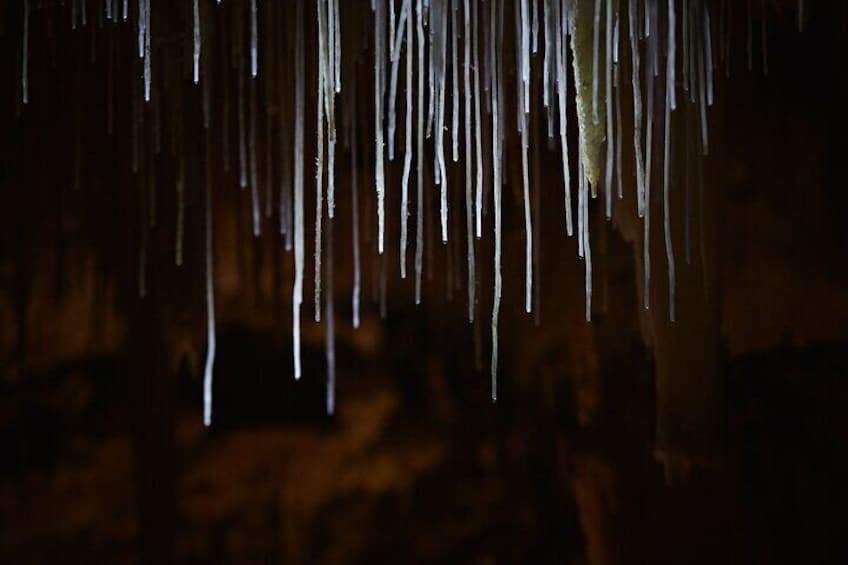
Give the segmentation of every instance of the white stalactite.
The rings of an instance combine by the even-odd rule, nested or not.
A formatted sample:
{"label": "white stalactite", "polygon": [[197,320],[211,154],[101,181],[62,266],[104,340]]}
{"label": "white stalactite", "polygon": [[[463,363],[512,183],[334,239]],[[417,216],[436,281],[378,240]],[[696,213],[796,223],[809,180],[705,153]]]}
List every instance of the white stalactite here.
{"label": "white stalactite", "polygon": [[473,323],[475,310],[476,271],[474,241],[474,207],[472,177],[473,172],[472,149],[473,136],[472,125],[472,90],[470,73],[471,59],[471,23],[470,0],[463,0],[463,78],[464,100],[465,195],[467,258],[468,320]]}
{"label": "white stalactite", "polygon": [[384,251],[385,227],[385,195],[384,162],[383,115],[383,106],[385,67],[384,38],[385,24],[385,0],[376,0],[375,4],[374,27],[374,89],[375,111],[375,186],[378,204],[378,252],[381,256]]}
{"label": "white stalactite", "polygon": [[198,84],[200,79],[201,38],[200,21],[200,15],[199,0],[193,0],[193,7],[192,11],[193,19],[193,78],[194,84]]}
{"label": "white stalactite", "polygon": [[295,84],[295,133],[294,156],[294,222],[295,277],[292,294],[294,379],[299,380],[301,376],[300,311],[303,292],[304,252],[304,175],[303,165],[304,127],[303,121],[304,105],[304,49],[303,26],[303,6],[297,2],[296,15]]}
{"label": "white stalactite", "polygon": [[409,211],[409,183],[412,161],[413,101],[413,27],[412,0],[404,0],[404,7],[407,15],[405,28],[406,40],[406,58],[405,81],[406,104],[405,113],[406,118],[405,125],[405,144],[403,170],[401,184],[401,203],[400,266],[400,274],[402,279],[406,278],[407,272],[408,225]]}
{"label": "white stalactite", "polygon": [[29,86],[28,82],[29,58],[29,0],[24,0],[23,9],[23,25],[22,40],[21,63],[21,89],[22,103],[26,105],[29,101]]}

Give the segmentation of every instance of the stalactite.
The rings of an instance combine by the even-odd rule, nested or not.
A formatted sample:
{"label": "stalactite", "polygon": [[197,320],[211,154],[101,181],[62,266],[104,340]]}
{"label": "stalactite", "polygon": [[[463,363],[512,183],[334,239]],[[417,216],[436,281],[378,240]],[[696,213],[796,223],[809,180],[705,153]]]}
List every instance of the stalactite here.
{"label": "stalactite", "polygon": [[143,17],[145,21],[144,26],[143,49],[144,47],[143,60],[144,99],[144,101],[150,102],[152,77],[151,60],[151,15],[150,0],[143,0],[144,4],[144,8]]}
{"label": "stalactite", "polygon": [[303,122],[304,104],[304,63],[303,8],[301,3],[297,3],[296,12],[295,53],[295,128],[294,161],[295,166],[294,181],[294,224],[295,276],[292,295],[292,305],[293,321],[292,326],[294,369],[294,380],[299,380],[301,376],[300,311],[303,291],[304,251],[304,181],[303,162],[304,126]]}
{"label": "stalactite", "polygon": [[620,66],[616,66],[613,75],[615,98],[614,104],[615,108],[615,126],[619,134],[616,138],[615,143],[615,162],[616,192],[619,199],[623,199],[624,194],[623,187],[622,165],[623,143],[621,134],[623,126],[621,106]]}
{"label": "stalactite", "polygon": [[533,271],[537,274],[533,287],[533,300],[534,324],[538,327],[541,323],[541,285],[542,281],[541,256],[541,220],[542,216],[541,201],[542,188],[541,183],[541,166],[540,149],[541,141],[539,119],[532,122],[531,130],[532,134],[532,179],[533,209],[533,224],[535,228],[533,232]]}
{"label": "stalactite", "polygon": [[589,202],[589,180],[584,176],[583,178],[582,201],[583,213],[583,231],[584,261],[585,301],[585,318],[587,322],[591,322],[592,316],[593,278],[591,245],[590,241]]}
{"label": "stalactite", "polygon": [[628,11],[630,46],[631,52],[633,104],[634,109],[633,114],[634,129],[633,133],[634,145],[634,159],[636,167],[637,195],[637,210],[640,217],[644,215],[646,205],[645,192],[645,174],[641,142],[642,138],[642,102],[640,72],[640,48],[638,40],[637,20],[638,16],[637,7],[637,0],[629,0]]}
{"label": "stalactite", "polygon": [[201,40],[199,0],[193,0],[193,7],[192,11],[193,19],[193,80],[195,84],[199,84],[200,76]]}
{"label": "stalactite", "polygon": [[[402,44],[403,34],[399,33],[395,36],[394,27],[394,18],[392,15],[390,25],[392,35],[390,39],[390,60],[391,64],[388,114],[387,118],[388,124],[387,130],[388,134],[387,152],[389,161],[393,161],[395,152],[396,114],[396,104],[398,77],[400,58],[400,52]],[[405,24],[407,19],[408,5],[409,0],[404,0],[398,22],[398,29],[403,28],[405,31]],[[389,5],[393,8],[394,4],[393,0],[390,0]]]}
{"label": "stalactite", "polygon": [[244,95],[245,85],[242,56],[242,38],[240,22],[241,18],[236,16],[235,21],[235,27],[236,31],[234,39],[235,46],[236,68],[238,85],[237,100],[239,147],[239,185],[242,190],[248,186],[246,135],[246,124]]}
{"label": "stalactite", "polygon": [[318,37],[317,108],[317,119],[316,128],[317,136],[316,155],[315,210],[314,239],[314,319],[316,323],[321,321],[322,261],[323,248],[322,238],[323,220],[324,148],[324,113],[326,109],[327,85],[327,29],[325,5],[324,0],[317,0]]}
{"label": "stalactite", "polygon": [[651,63],[652,73],[655,78],[659,76],[660,72],[660,44],[661,38],[659,14],[659,0],[652,0],[650,4],[650,23],[652,34],[651,39],[653,43],[653,47],[651,50]]}
{"label": "stalactite", "polygon": [[557,78],[557,91],[561,153],[561,157],[564,191],[564,202],[566,229],[568,237],[572,236],[574,232],[573,224],[571,183],[567,134],[567,117],[568,71],[567,67],[568,55],[568,33],[570,18],[569,9],[558,0],[554,0],[554,22],[553,27],[557,28],[555,41]]}
{"label": "stalactite", "polygon": [[21,94],[22,102],[25,106],[29,101],[29,86],[28,82],[29,62],[29,0],[24,0],[23,7],[23,24],[21,56]]}
{"label": "stalactite", "polygon": [[[478,2],[474,1],[472,7],[472,46],[474,89],[474,113],[475,135],[475,169],[476,173],[474,218],[475,222],[475,235],[478,239],[482,237],[482,212],[483,190],[483,153],[482,148],[481,117],[479,63],[478,28],[479,24],[478,17]],[[465,157],[470,160],[470,154]]]}
{"label": "stalactite", "polygon": [[284,237],[284,247],[287,252],[292,250],[293,246],[292,193],[291,146],[291,101],[284,86],[292,69],[289,65],[291,60],[283,56],[288,54],[286,38],[289,32],[287,21],[288,15],[284,9],[280,8],[277,13],[278,17],[278,29],[282,30],[278,35],[276,45],[278,62],[276,66],[277,76],[279,108],[278,115],[279,122],[278,127],[280,174],[279,203],[279,231]]}
{"label": "stalactite", "polygon": [[704,2],[703,7],[704,29],[703,33],[705,57],[706,75],[707,105],[711,107],[714,102],[714,85],[713,60],[712,35],[710,15],[708,4]]}
{"label": "stalactite", "polygon": [[586,221],[583,204],[584,188],[587,183],[585,173],[585,167],[582,160],[578,160],[578,169],[577,218],[578,240],[578,257],[583,259],[585,255],[585,235],[584,224]]}
{"label": "stalactite", "polygon": [[577,212],[578,230],[577,234],[578,244],[578,257],[582,260],[584,257],[584,238],[585,234],[584,227],[584,209],[583,204],[584,192],[586,184],[586,179],[583,166],[582,161],[578,160],[578,164],[577,171],[578,175],[577,184]]}
{"label": "stalactite", "polygon": [[[529,69],[527,69],[527,83],[523,76],[518,86],[517,107],[521,149],[521,160],[525,237],[525,311],[529,314],[532,310],[533,262],[533,240],[532,213],[530,201],[530,190],[528,153],[529,149],[528,114],[527,115],[529,92],[525,88],[529,83]],[[525,65],[529,68],[529,24],[526,20],[528,15],[526,0],[521,0],[520,12],[521,22],[516,55],[521,74],[525,73]]]}
{"label": "stalactite", "polygon": [[256,142],[257,134],[256,127],[257,115],[257,105],[256,81],[250,81],[249,96],[249,126],[248,139],[249,161],[250,187],[251,198],[252,228],[254,237],[259,237],[261,234],[261,207],[259,193],[258,171]]}
{"label": "stalactite", "polygon": [[[652,166],[654,115],[655,82],[653,73],[648,65],[645,65],[645,78],[647,94],[647,110],[645,156],[645,176],[644,199],[643,230],[643,266],[644,272],[643,295],[643,303],[645,310],[650,308],[650,290],[651,268],[650,242],[651,202]],[[655,35],[649,38],[649,52],[655,48]]]}
{"label": "stalactite", "polygon": [[211,149],[210,132],[206,129],[205,136],[205,172],[204,179],[205,187],[204,196],[205,218],[204,240],[205,256],[205,297],[207,321],[207,348],[204,366],[203,389],[203,421],[205,426],[211,426],[212,412],[213,375],[216,346],[215,313],[214,302],[214,264],[213,259],[214,253],[213,230],[213,202],[211,172]]}
{"label": "stalactite", "polygon": [[331,0],[326,0],[327,30],[326,28],[327,38],[326,46],[327,50],[326,56],[328,68],[326,72],[327,82],[328,87],[331,92],[330,100],[332,100],[335,93],[341,91],[336,89],[336,81],[338,77],[336,70],[336,60],[337,47],[341,38],[337,36],[336,31],[337,29],[336,24],[335,3]]}
{"label": "stalactite", "polygon": [[335,411],[336,369],[336,363],[334,313],[334,292],[333,265],[334,261],[333,250],[333,222],[328,222],[327,229],[327,243],[326,247],[327,259],[326,276],[327,290],[325,300],[325,353],[327,377],[326,390],[326,410],[328,415],[333,415]]}
{"label": "stalactite", "polygon": [[684,106],[684,176],[685,176],[683,185],[684,189],[684,254],[686,265],[691,265],[691,203],[691,136],[690,129],[691,116],[691,103]]}
{"label": "stalactite", "polygon": [[698,95],[700,109],[701,139],[703,155],[707,155],[709,151],[709,142],[708,129],[707,114],[706,110],[707,106],[706,95],[705,91],[706,75],[704,50],[699,49],[697,55],[698,75],[697,79]]}
{"label": "stalactite", "polygon": [[257,0],[250,0],[250,65],[251,78],[255,79],[258,75],[258,17]]}
{"label": "stalactite", "polygon": [[[497,26],[495,37],[501,50],[496,57],[498,82],[497,83],[498,91],[497,100],[499,120],[498,137],[498,175],[500,179],[501,189],[501,197],[503,193],[503,187],[507,185],[508,173],[507,167],[510,161],[504,159],[507,127],[506,129],[506,96],[505,92],[506,82],[505,78],[506,76],[504,61],[505,57],[503,51],[505,44],[504,19],[506,0],[500,0],[498,5]],[[501,238],[504,236],[501,230]]]}
{"label": "stalactite", "polygon": [[682,55],[681,60],[682,79],[681,81],[684,93],[691,93],[690,82],[691,75],[690,68],[690,54],[693,47],[692,34],[693,20],[696,21],[692,16],[693,9],[690,5],[690,0],[682,0],[682,7],[680,20],[681,28],[681,39]]}
{"label": "stalactite", "polygon": [[580,157],[594,197],[601,177],[601,153],[604,139],[606,112],[605,105],[595,104],[593,99],[597,85],[600,79],[597,75],[600,54],[596,52],[599,48],[598,42],[599,32],[593,34],[591,21],[600,26],[600,0],[596,0],[594,14],[588,2],[580,1],[574,4],[570,15],[571,41],[576,96]]}
{"label": "stalactite", "polygon": [[401,185],[401,206],[400,265],[400,275],[403,280],[407,275],[408,220],[409,216],[409,182],[412,161],[413,91],[413,27],[412,0],[404,0],[404,6],[407,17],[405,26],[406,40],[406,58],[405,81],[406,104],[405,111],[405,140],[404,159]]}
{"label": "stalactite", "polygon": [[[426,124],[426,137],[429,139],[432,135],[437,97],[436,92],[436,83],[435,66],[438,59],[435,49],[434,43],[435,39],[434,35],[439,26],[433,24],[435,19],[433,7],[433,0],[426,0],[425,6],[424,21],[428,29],[428,55],[427,59],[428,67],[428,94],[427,98],[428,102],[428,107]],[[439,171],[434,171],[435,175]]]}
{"label": "stalactite", "polygon": [[667,27],[667,99],[669,110],[673,112],[676,108],[676,52],[677,48],[676,31],[676,25],[675,0],[668,0],[667,9],[667,16],[668,20]]}
{"label": "stalactite", "polygon": [[474,323],[476,274],[474,240],[474,209],[472,177],[473,168],[472,153],[472,122],[471,101],[472,91],[470,74],[471,58],[471,23],[470,4],[469,0],[463,0],[463,73],[464,109],[465,191],[466,233],[467,247],[467,282],[468,304],[468,321]]}
{"label": "stalactite", "polygon": [[606,0],[605,45],[605,109],[606,131],[606,150],[605,183],[604,187],[605,191],[606,219],[610,220],[612,216],[613,189],[612,184],[614,159],[615,137],[613,111],[612,78],[613,59],[612,55],[613,23],[613,0]]}
{"label": "stalactite", "polygon": [[[388,22],[389,32],[389,49],[390,47],[389,56],[391,61],[394,61],[396,56],[395,44],[396,36],[396,27],[397,23],[395,3],[396,0],[387,0],[389,9],[389,18]],[[372,10],[375,8],[373,0],[372,1]]]}
{"label": "stalactite", "polygon": [[675,294],[676,286],[675,259],[672,239],[670,209],[671,159],[672,135],[672,94],[674,90],[673,73],[674,58],[672,54],[674,47],[672,42],[674,34],[670,34],[669,41],[669,55],[667,59],[667,69],[664,126],[664,151],[663,174],[663,212],[664,238],[667,263],[669,294],[669,318],[673,323],[676,317],[675,312]]}
{"label": "stalactite", "polygon": [[421,302],[422,275],[424,243],[423,169],[424,110],[424,52],[425,46],[424,37],[422,0],[416,0],[416,16],[418,72],[417,91],[417,126],[416,131],[417,135],[416,154],[416,234],[414,299],[417,306]]}
{"label": "stalactite", "polygon": [[531,49],[533,54],[537,54],[538,50],[538,31],[539,27],[538,4],[537,0],[530,0],[532,7],[532,17],[531,44]]}
{"label": "stalactite", "polygon": [[[704,173],[703,169],[704,159],[696,159],[696,178],[698,221],[699,254],[701,261],[701,267],[704,300],[709,301],[711,293],[709,286],[709,260],[707,254],[707,242],[708,234],[706,233],[705,218],[704,185]],[[702,147],[702,154],[704,150]]]}
{"label": "stalactite", "polygon": [[335,39],[333,59],[334,63],[334,84],[336,93],[340,93],[342,90],[341,71],[342,47],[339,0],[329,0],[332,5],[334,15],[333,20],[333,32]]}
{"label": "stalactite", "polygon": [[351,93],[349,106],[351,139],[350,148],[351,172],[351,198],[352,230],[353,283],[352,294],[352,324],[355,329],[360,327],[361,279],[361,269],[358,190],[359,185],[357,131],[357,125],[356,82],[348,89]]}
{"label": "stalactite", "polygon": [[701,4],[695,1],[690,4],[688,11],[685,15],[686,18],[684,30],[688,29],[688,43],[684,43],[684,64],[687,71],[687,77],[684,83],[684,88],[688,94],[688,99],[690,103],[695,103],[697,96],[697,50],[700,48],[698,40],[701,32],[700,25],[701,21],[700,17],[699,8]]}
{"label": "stalactite", "polygon": [[612,86],[614,99],[612,104],[614,113],[608,112],[608,120],[614,120],[613,128],[616,133],[614,141],[614,156],[616,187],[615,192],[619,199],[623,199],[622,158],[622,137],[623,131],[621,110],[620,55],[620,6],[618,0],[616,0],[613,31]]}
{"label": "stalactite", "polygon": [[491,7],[487,18],[487,12],[484,8],[483,15],[483,87],[486,113],[491,115],[491,103],[492,99],[491,90],[491,61],[492,39],[492,19],[491,15],[494,7],[490,1]]}
{"label": "stalactite", "polygon": [[530,40],[531,27],[528,0],[520,0],[519,18],[520,20],[520,54],[521,58],[520,71],[523,107],[523,113],[530,113],[529,91],[530,79]]}
{"label": "stalactite", "polygon": [[492,342],[491,365],[491,397],[494,403],[497,399],[498,343],[498,326],[502,289],[501,255],[502,251],[502,213],[501,209],[502,191],[502,182],[500,174],[500,165],[502,156],[500,142],[500,99],[503,94],[500,62],[502,43],[501,38],[502,6],[503,0],[493,0],[492,5],[493,16],[492,25],[497,27],[497,39],[492,42],[492,96],[493,178],[494,241],[494,280],[493,303],[491,323]]}
{"label": "stalactite", "polygon": [[[138,55],[139,59],[144,59],[145,32],[146,19],[145,14],[145,0],[138,0],[137,9],[137,37]],[[72,20],[75,26],[76,19],[75,15],[76,9],[76,0],[74,0],[72,4]]]}
{"label": "stalactite", "polygon": [[458,162],[459,158],[459,108],[460,102],[458,72],[458,37],[459,33],[457,19],[457,4],[458,0],[451,0],[451,4],[450,8],[451,14],[451,82],[452,86],[451,103],[452,116],[451,121],[452,158],[453,162]]}
{"label": "stalactite", "polygon": [[385,225],[385,188],[383,154],[384,149],[383,130],[383,107],[385,64],[384,56],[385,0],[377,0],[375,4],[374,25],[374,89],[375,111],[375,183],[378,205],[378,252],[381,256],[384,251]]}
{"label": "stalactite", "polygon": [[[448,182],[446,164],[444,154],[444,118],[446,82],[445,73],[447,65],[447,0],[434,0],[431,5],[431,23],[436,29],[434,44],[435,55],[437,59],[437,65],[434,70],[436,87],[435,128],[435,153],[437,168],[436,182],[440,185],[440,216],[441,238],[443,243],[448,242]],[[438,22],[433,23],[432,18],[438,18]]]}
{"label": "stalactite", "polygon": [[[325,115],[327,122],[326,126],[328,135],[327,142],[327,201],[328,217],[332,220],[335,214],[335,152],[337,140],[335,110],[335,94],[340,91],[340,85],[335,82],[335,70],[338,64],[335,60],[336,56],[340,53],[337,39],[333,39],[333,44],[324,44],[330,46],[326,53],[325,85]],[[331,22],[326,27],[331,38],[335,38],[335,23]],[[333,0],[328,0],[327,13],[333,13],[334,9]]]}
{"label": "stalactite", "polygon": [[[553,90],[551,79],[555,79],[554,56],[553,48],[554,44],[554,35],[559,30],[554,24],[554,17],[552,4],[553,0],[543,0],[543,16],[544,50],[543,69],[542,76],[543,84],[542,91],[543,107],[545,108],[549,125],[551,125]],[[551,127],[548,132],[549,136],[553,134]],[[557,0],[557,6],[560,2]]]}

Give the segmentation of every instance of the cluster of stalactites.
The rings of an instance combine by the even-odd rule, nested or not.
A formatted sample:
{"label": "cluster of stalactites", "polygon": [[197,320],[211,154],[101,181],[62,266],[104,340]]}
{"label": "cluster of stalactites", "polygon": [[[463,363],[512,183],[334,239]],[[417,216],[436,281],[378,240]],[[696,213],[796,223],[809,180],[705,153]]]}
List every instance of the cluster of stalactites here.
{"label": "cluster of stalactites", "polygon": [[[484,221],[489,213],[494,243],[494,286],[491,316],[491,361],[492,399],[497,397],[498,325],[502,288],[502,211],[505,147],[512,142],[519,148],[524,228],[524,306],[529,314],[541,306],[532,280],[538,268],[539,170],[531,171],[532,123],[547,134],[550,148],[559,143],[565,236],[577,235],[577,249],[585,267],[585,317],[592,314],[592,258],[589,201],[601,195],[607,220],[625,191],[624,175],[634,175],[636,211],[643,223],[644,307],[650,307],[652,181],[655,170],[662,183],[661,209],[668,278],[670,318],[675,318],[675,250],[671,227],[672,115],[682,102],[695,110],[698,151],[705,156],[709,149],[707,110],[714,100],[713,75],[717,65],[729,59],[732,2],[720,0],[717,26],[712,22],[715,1],[698,0],[371,0],[371,14],[349,14],[371,21],[369,68],[373,79],[373,161],[377,254],[386,252],[387,191],[395,190],[386,172],[401,150],[399,263],[401,279],[407,277],[408,256],[413,238],[414,301],[421,303],[428,190],[424,172],[429,169],[438,193],[438,232],[442,242],[465,237],[468,320],[478,324],[476,240],[484,237]],[[277,172],[279,233],[294,256],[295,273],[292,296],[295,379],[301,376],[300,333],[305,261],[304,99],[308,91],[306,61],[317,60],[315,184],[314,265],[314,320],[327,316],[328,411],[333,412],[335,361],[333,339],[332,242],[322,236],[337,215],[336,190],[337,101],[341,100],[346,149],[350,152],[353,277],[352,304],[354,327],[360,320],[360,259],[357,128],[367,127],[352,87],[342,99],[342,67],[354,63],[362,51],[343,54],[340,0],[315,0],[314,21],[309,21],[304,3],[279,4],[248,0],[235,10],[232,28],[212,35],[214,12],[225,7],[193,0],[188,15],[192,83],[202,90],[205,145],[205,248],[208,345],[204,379],[204,422],[210,423],[215,338],[210,124],[219,116],[224,170],[229,168],[229,88],[226,74],[219,79],[221,108],[212,110],[209,82],[213,74],[210,42],[225,37],[232,52],[220,73],[237,72],[238,174],[240,188],[250,188],[254,237],[262,235],[263,213],[261,186],[266,186],[265,218],[273,218],[274,177]],[[140,97],[162,114],[170,104],[179,117],[180,96],[156,100],[155,70],[167,82],[166,57],[155,57],[175,44],[157,35],[156,11],[168,8],[155,0],[103,0],[98,24],[132,22],[136,36],[134,53],[141,61]],[[33,0],[23,0],[20,101],[26,106],[32,94],[29,57],[32,23],[42,4]],[[176,264],[183,262],[185,141],[178,141]],[[257,163],[258,97],[266,109],[264,179]],[[68,4],[73,28],[89,26],[86,0],[71,0]],[[576,164],[569,161],[569,117],[576,118],[578,147]],[[626,91],[632,104],[632,131],[624,132],[622,93]],[[138,119],[133,117],[132,169],[138,169]],[[257,93],[257,79],[264,71],[261,59],[271,72],[264,93]],[[463,178],[461,196],[452,200],[448,178]],[[139,293],[144,296],[145,244],[141,244]],[[317,30],[316,56],[307,58],[309,30]],[[623,171],[623,146],[630,147],[633,171]],[[748,7],[748,60],[751,65],[751,11]],[[804,1],[798,0],[798,29],[803,27]],[[450,220],[453,213],[465,218],[464,231]],[[767,69],[766,33],[762,33],[763,68]],[[465,173],[454,177],[448,172],[451,161]],[[194,134],[175,126],[179,140]],[[687,210],[685,256],[690,258]],[[401,109],[403,141],[396,144]],[[279,134],[272,134],[272,116],[277,114]],[[134,116],[143,116],[133,95]],[[541,86],[541,96],[535,95],[534,76]],[[506,40],[515,40],[510,59]],[[109,67],[110,97],[115,78]],[[432,168],[424,163],[432,149]],[[326,278],[322,309],[322,272]],[[464,202],[457,210],[449,202]]]}

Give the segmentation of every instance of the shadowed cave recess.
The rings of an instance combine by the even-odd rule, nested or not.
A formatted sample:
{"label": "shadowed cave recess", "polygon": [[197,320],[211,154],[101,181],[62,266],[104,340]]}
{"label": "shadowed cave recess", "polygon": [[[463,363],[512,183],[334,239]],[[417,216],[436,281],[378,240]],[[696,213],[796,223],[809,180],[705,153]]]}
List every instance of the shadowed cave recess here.
{"label": "shadowed cave recess", "polygon": [[0,552],[3,563],[841,563],[847,556],[842,531],[848,439],[848,277],[844,223],[847,3],[808,0],[14,0],[0,4]]}

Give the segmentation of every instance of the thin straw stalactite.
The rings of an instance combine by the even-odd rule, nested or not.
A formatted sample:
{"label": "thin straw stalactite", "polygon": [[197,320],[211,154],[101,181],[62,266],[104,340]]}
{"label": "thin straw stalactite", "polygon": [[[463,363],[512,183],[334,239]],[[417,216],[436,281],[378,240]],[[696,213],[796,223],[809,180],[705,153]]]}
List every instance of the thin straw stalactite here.
{"label": "thin straw stalactite", "polygon": [[214,296],[214,280],[213,201],[211,170],[211,145],[209,129],[205,132],[205,169],[204,180],[205,188],[204,195],[205,217],[204,239],[205,253],[205,293],[207,324],[207,348],[204,367],[203,390],[203,421],[205,426],[210,426],[212,422],[212,412],[213,374],[216,349],[216,340]]}
{"label": "thin straw stalactite", "polygon": [[378,252],[381,256],[384,251],[385,229],[385,196],[384,161],[383,116],[383,105],[385,66],[384,55],[384,41],[383,34],[385,30],[385,0],[375,0],[374,5],[374,97],[375,110],[374,114],[375,126],[375,187],[377,196],[378,232]]}
{"label": "thin straw stalactite", "polygon": [[471,61],[471,23],[470,4],[469,0],[463,0],[463,69],[464,111],[465,125],[464,129],[465,167],[465,201],[467,252],[467,281],[468,303],[468,321],[474,323],[476,296],[476,274],[474,236],[474,209],[472,171],[473,167],[472,152],[473,135],[472,130],[472,114],[471,97],[472,93],[470,73]]}
{"label": "thin straw stalactite", "polygon": [[406,42],[406,54],[405,87],[406,92],[404,161],[401,185],[400,254],[400,274],[402,279],[406,279],[407,273],[408,223],[409,215],[409,183],[412,161],[413,103],[413,27],[412,0],[404,0],[404,6],[407,17],[405,26]]}
{"label": "thin straw stalactite", "polygon": [[422,0],[416,0],[416,31],[418,80],[416,91],[418,95],[416,105],[417,110],[416,143],[416,241],[414,265],[415,274],[414,291],[414,301],[416,305],[421,304],[422,292],[422,286],[424,239],[423,231],[424,223],[423,155],[424,141],[424,64],[425,56],[424,27],[423,23],[424,19]]}
{"label": "thin straw stalactite", "polygon": [[502,43],[503,27],[503,0],[493,0],[491,24],[493,28],[492,35],[496,37],[491,46],[492,52],[492,102],[493,198],[494,222],[494,280],[493,303],[491,322],[492,345],[491,362],[491,397],[493,402],[497,401],[498,347],[498,327],[502,290],[502,272],[501,268],[502,254],[502,161],[501,134],[503,127],[501,113],[504,90],[503,85]]}
{"label": "thin straw stalactite", "polygon": [[294,376],[295,380],[299,380],[301,376],[300,309],[302,302],[304,266],[304,177],[303,164],[304,126],[303,122],[305,85],[304,80],[304,65],[303,8],[301,3],[297,3],[296,14],[295,53],[295,126],[294,161],[295,165],[294,182],[294,230],[295,278],[292,291],[292,321]]}
{"label": "thin straw stalactite", "polygon": [[21,98],[24,105],[28,104],[29,100],[29,82],[28,78],[29,68],[29,22],[30,18],[29,13],[30,10],[29,5],[30,0],[24,0],[23,9],[23,25],[21,55]]}

